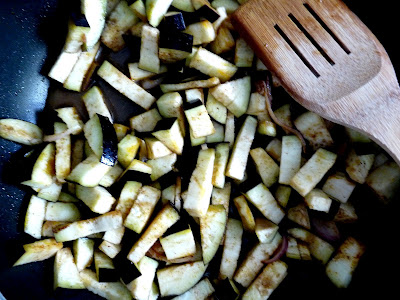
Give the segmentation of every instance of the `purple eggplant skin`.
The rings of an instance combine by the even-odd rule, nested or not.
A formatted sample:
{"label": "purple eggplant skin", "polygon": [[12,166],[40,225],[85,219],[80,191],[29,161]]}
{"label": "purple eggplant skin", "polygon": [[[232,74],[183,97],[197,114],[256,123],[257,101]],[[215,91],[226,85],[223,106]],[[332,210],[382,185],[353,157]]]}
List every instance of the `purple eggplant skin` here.
{"label": "purple eggplant skin", "polygon": [[193,42],[193,36],[189,34],[177,31],[168,32],[164,31],[160,33],[160,48],[164,48],[178,50],[190,53],[192,52]]}
{"label": "purple eggplant skin", "polygon": [[102,130],[103,136],[103,152],[100,161],[102,163],[109,166],[113,166],[117,163],[118,157],[117,152],[118,154],[118,141],[116,133],[114,128],[112,124],[107,117],[97,114],[99,118]]}
{"label": "purple eggplant skin", "polygon": [[173,31],[182,31],[186,29],[185,21],[182,12],[179,12],[165,16],[163,21],[162,22],[159,27],[160,31],[170,32]]}

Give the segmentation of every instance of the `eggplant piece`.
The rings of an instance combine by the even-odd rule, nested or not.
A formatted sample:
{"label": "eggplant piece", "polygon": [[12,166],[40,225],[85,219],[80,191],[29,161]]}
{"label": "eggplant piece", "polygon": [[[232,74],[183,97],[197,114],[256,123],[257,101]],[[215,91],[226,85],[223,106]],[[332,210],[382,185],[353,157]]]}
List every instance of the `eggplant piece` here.
{"label": "eggplant piece", "polygon": [[195,10],[198,15],[206,19],[211,22],[215,22],[220,16],[218,13],[211,5],[208,0],[192,0],[192,3]]}
{"label": "eggplant piece", "polygon": [[94,261],[97,277],[99,282],[112,282],[119,281],[120,276],[119,276],[118,272],[113,263],[112,259],[102,252],[98,250],[95,250],[94,255]]}
{"label": "eggplant piece", "polygon": [[184,59],[188,57],[192,53],[193,41],[193,36],[179,31],[175,31],[166,33],[166,31],[163,31],[160,36],[159,53],[160,60],[167,63],[173,63]]}
{"label": "eggplant piece", "polygon": [[181,31],[186,29],[185,21],[182,13],[180,12],[170,12],[166,14],[165,13],[164,19],[160,25],[160,29],[162,32],[166,32],[170,33],[172,31]]}
{"label": "eggplant piece", "polygon": [[96,114],[85,124],[84,129],[84,134],[88,141],[89,145],[96,155],[96,156],[100,158],[100,162],[108,166],[113,166],[117,163],[118,145],[118,140],[116,135],[115,130],[108,118],[98,114]]}
{"label": "eggplant piece", "polygon": [[58,288],[58,287],[62,288],[71,289],[84,289],[85,287],[79,275],[78,270],[74,261],[74,257],[73,257],[71,249],[67,247],[59,250],[56,254],[54,262],[54,289]]}

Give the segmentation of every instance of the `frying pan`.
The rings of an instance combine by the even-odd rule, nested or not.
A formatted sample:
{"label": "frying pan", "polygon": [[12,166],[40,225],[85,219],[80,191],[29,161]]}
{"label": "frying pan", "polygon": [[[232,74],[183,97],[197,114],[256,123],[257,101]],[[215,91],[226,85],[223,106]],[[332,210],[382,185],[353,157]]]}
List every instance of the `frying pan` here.
{"label": "frying pan", "polygon": [[[52,124],[46,112],[47,108],[61,106],[79,100],[79,94],[65,93],[45,76],[62,48],[67,30],[66,26],[71,0],[0,0],[0,118],[17,118],[36,123],[44,127],[48,124]],[[289,274],[269,299],[358,299],[378,297],[382,299],[392,299],[398,292],[399,251],[397,247],[398,236],[399,196],[387,205],[383,205],[364,189],[358,187],[353,196],[357,205],[360,221],[353,229],[354,234],[360,238],[367,246],[367,251],[361,260],[349,288],[343,290],[335,289],[323,272],[323,267],[316,263],[293,262],[289,266]],[[0,139],[0,291],[7,300],[23,299],[102,299],[88,291],[66,290],[52,291],[53,259],[12,268],[10,267],[22,253],[22,245],[34,241],[23,232],[23,222],[30,191],[23,189],[18,183],[25,167],[21,163],[26,148],[15,143]],[[344,1],[376,35],[388,52],[396,70],[400,70],[400,46],[397,35],[398,19],[395,1],[383,0],[374,4],[359,0]],[[137,108],[124,98],[114,94],[111,109],[117,122],[124,123],[129,115],[133,114]]]}

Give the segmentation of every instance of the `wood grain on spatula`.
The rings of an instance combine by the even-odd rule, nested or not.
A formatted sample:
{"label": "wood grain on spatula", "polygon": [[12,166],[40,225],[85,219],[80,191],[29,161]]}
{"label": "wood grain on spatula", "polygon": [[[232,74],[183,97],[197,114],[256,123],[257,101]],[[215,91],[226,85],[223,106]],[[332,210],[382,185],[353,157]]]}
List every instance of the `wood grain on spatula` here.
{"label": "wood grain on spatula", "polygon": [[294,99],[307,108],[334,122],[353,128],[367,135],[384,148],[400,164],[400,90],[393,66],[384,48],[374,35],[348,7],[341,0],[250,0],[233,14],[232,21],[235,27],[251,46],[270,71],[279,79],[282,85]]}

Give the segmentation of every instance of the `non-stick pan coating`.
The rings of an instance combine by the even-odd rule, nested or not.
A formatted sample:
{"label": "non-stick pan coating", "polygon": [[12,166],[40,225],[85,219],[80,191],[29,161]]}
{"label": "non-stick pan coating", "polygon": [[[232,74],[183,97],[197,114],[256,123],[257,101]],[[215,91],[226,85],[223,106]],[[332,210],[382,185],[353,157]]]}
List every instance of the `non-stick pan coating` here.
{"label": "non-stick pan coating", "polygon": [[[62,48],[67,30],[66,25],[71,0],[0,0],[0,118],[16,118],[37,123],[41,126],[46,126],[51,118],[42,112],[47,102],[51,106],[57,105],[56,101],[67,101],[59,92],[54,82],[50,82],[46,75]],[[360,217],[364,220],[355,229],[358,235],[366,241],[368,251],[361,260],[350,287],[345,290],[336,290],[323,273],[323,269],[319,264],[299,262],[289,266],[289,275],[269,299],[371,299],[375,297],[382,299],[398,298],[399,249],[397,245],[399,238],[399,199],[395,199],[389,206],[383,206],[370,194],[358,189],[356,193],[358,197],[357,202],[365,208],[360,211]],[[26,148],[0,138],[0,291],[9,300],[32,299],[101,299],[88,291],[66,290],[53,291],[53,258],[47,261],[10,268],[22,252],[22,244],[34,241],[23,233],[23,219],[30,193],[28,189],[24,190],[17,184],[23,175],[24,166],[20,162]],[[396,70],[400,70],[399,18],[397,12],[396,1],[383,0],[378,2],[368,2],[360,0],[349,0],[345,2],[377,36],[389,54]],[[113,108],[120,120],[124,119],[127,115],[118,115],[118,111],[126,111],[131,114],[134,110],[121,98]],[[118,110],[121,105],[123,109]]]}

